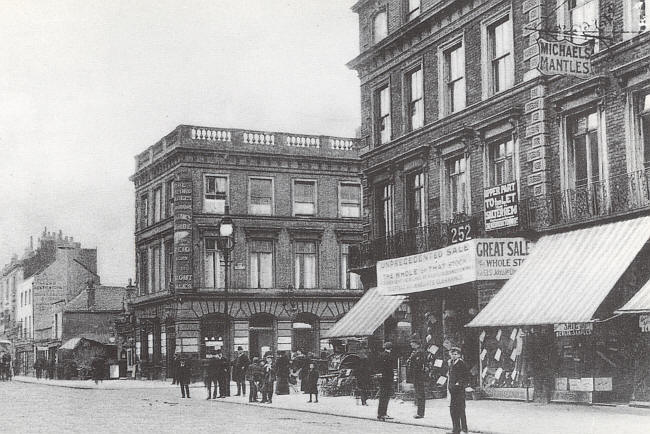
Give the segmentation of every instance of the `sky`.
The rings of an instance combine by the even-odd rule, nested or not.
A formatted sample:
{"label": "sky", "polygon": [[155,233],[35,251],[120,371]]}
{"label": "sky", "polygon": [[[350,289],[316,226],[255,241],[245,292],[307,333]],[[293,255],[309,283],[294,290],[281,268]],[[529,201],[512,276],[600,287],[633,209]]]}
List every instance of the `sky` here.
{"label": "sky", "polygon": [[346,136],[353,137],[359,124],[359,83],[355,72],[344,65],[358,54],[358,20],[350,8],[356,0],[239,0],[183,1],[0,0],[0,265],[7,264],[14,253],[21,256],[32,235],[35,241],[45,228],[72,236],[85,247],[98,248],[98,270],[103,284],[124,285],[134,276],[134,187],[128,178],[134,171],[134,157],[181,124]]}

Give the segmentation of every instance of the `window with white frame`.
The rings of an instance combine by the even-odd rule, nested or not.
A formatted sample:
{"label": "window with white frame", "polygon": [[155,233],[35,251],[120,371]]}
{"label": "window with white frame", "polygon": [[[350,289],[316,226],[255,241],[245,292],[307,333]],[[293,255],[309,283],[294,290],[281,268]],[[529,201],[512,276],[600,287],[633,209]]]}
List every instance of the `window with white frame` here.
{"label": "window with white frame", "polygon": [[394,185],[391,183],[387,183],[382,185],[377,186],[376,198],[377,210],[376,214],[377,234],[380,237],[391,236],[394,232]]}
{"label": "window with white frame", "polygon": [[161,250],[160,246],[154,246],[152,249],[152,257],[151,276],[152,292],[159,292],[162,288],[162,278],[163,280],[162,271],[162,261]]}
{"label": "window with white frame", "polygon": [[464,154],[445,160],[446,184],[446,188],[447,206],[452,215],[462,213],[469,214],[470,198],[470,194],[467,173],[468,157]]}
{"label": "window with white frame", "polygon": [[644,169],[650,169],[650,90],[646,94],[641,94],[638,100],[638,121],[639,127],[640,143],[643,147],[643,159]]}
{"label": "window with white frame", "polygon": [[385,10],[376,14],[373,19],[373,42],[376,43],[384,39],[388,34],[388,27],[387,14]]}
{"label": "window with white frame", "polygon": [[[566,4],[568,16],[568,25],[570,32],[571,40],[575,43],[583,43],[594,40],[594,37],[599,35],[599,9],[598,0],[568,0]],[[595,45],[595,51],[597,51],[597,42]]]}
{"label": "window with white frame", "polygon": [[359,184],[342,182],[339,187],[339,213],[342,218],[359,218],[361,215],[361,187]]}
{"label": "window with white frame", "polygon": [[599,125],[598,115],[595,108],[591,111],[567,117],[567,148],[566,169],[568,185],[569,188],[584,189],[589,185],[600,181],[600,154],[598,133]]}
{"label": "window with white frame", "polygon": [[488,145],[489,159],[488,171],[489,177],[488,181],[489,186],[496,186],[515,180],[514,142],[511,138],[508,139],[497,141]]}
{"label": "window with white frame", "polygon": [[312,180],[293,180],[293,214],[297,216],[312,216],[316,214],[316,181]]}
{"label": "window with white frame", "polygon": [[355,289],[362,289],[361,277],[357,274],[349,271],[349,244],[341,244],[341,268],[340,272],[341,278],[341,288],[354,290]]}
{"label": "window with white frame", "polygon": [[514,82],[513,47],[513,36],[510,18],[507,15],[488,27],[488,49],[490,57],[490,67],[488,72],[489,76],[490,92],[493,94],[503,91],[513,86]]}
{"label": "window with white frame", "polygon": [[269,240],[252,240],[249,245],[250,279],[251,288],[273,288],[273,241]]}
{"label": "window with white frame", "polygon": [[171,283],[173,278],[174,258],[174,254],[173,250],[174,246],[173,240],[168,240],[164,242],[165,260],[165,288],[169,288],[170,283]]}
{"label": "window with white frame", "polygon": [[406,190],[407,196],[407,215],[409,228],[413,228],[425,226],[427,224],[426,205],[425,180],[425,176],[424,172],[421,171],[407,175],[406,181],[407,180]]}
{"label": "window with white frame", "polygon": [[450,114],[456,112],[465,108],[466,104],[465,71],[465,60],[463,43],[459,42],[443,52],[444,96],[444,114]]}
{"label": "window with white frame", "polygon": [[140,270],[139,274],[140,280],[140,293],[143,295],[149,293],[149,266],[148,249],[144,248],[140,250],[139,255]]}
{"label": "window with white frame", "polygon": [[147,333],[147,350],[148,360],[152,360],[154,351],[154,337],[152,332]]}
{"label": "window with white frame", "polygon": [[166,191],[165,210],[165,217],[171,217],[173,212],[173,201],[174,193],[173,191],[174,187],[174,183],[173,179],[167,181],[165,191]]}
{"label": "window with white frame", "polygon": [[273,179],[269,178],[249,178],[249,214],[258,215],[272,215],[273,209]]}
{"label": "window with white frame", "polygon": [[316,243],[312,241],[296,241],[294,244],[294,286],[298,289],[304,289],[315,288],[317,285],[317,250]]}
{"label": "window with white frame", "polygon": [[206,238],[204,241],[204,274],[205,287],[209,289],[221,289],[225,287],[225,278],[226,268],[221,253],[218,248],[217,238]]}
{"label": "window with white frame", "polygon": [[161,352],[161,356],[166,356],[167,354],[167,335],[165,331],[163,329],[160,334],[160,342]]}
{"label": "window with white frame", "polygon": [[155,223],[160,221],[162,217],[162,187],[156,187],[153,192],[153,203],[154,207],[153,212],[153,222]]}
{"label": "window with white frame", "polygon": [[146,193],[140,196],[140,228],[146,228],[149,224],[149,195]]}
{"label": "window with white frame", "polygon": [[421,5],[421,0],[405,0],[404,3],[406,7],[406,21],[410,21],[420,15]]}
{"label": "window with white frame", "polygon": [[379,88],[375,93],[375,126],[376,142],[380,144],[388,143],[391,139],[391,132],[390,89],[389,85],[387,84]]}
{"label": "window with white frame", "polygon": [[650,24],[650,0],[624,0],[624,30],[623,34],[624,38],[629,38],[634,36],[635,34],[644,32],[649,30]]}
{"label": "window with white frame", "polygon": [[204,180],[204,213],[222,214],[224,213],[228,194],[228,180],[227,176],[219,175],[205,175]]}
{"label": "window with white frame", "polygon": [[406,74],[406,89],[407,95],[406,99],[407,103],[407,125],[410,132],[424,126],[424,106],[423,79],[422,68],[419,67]]}

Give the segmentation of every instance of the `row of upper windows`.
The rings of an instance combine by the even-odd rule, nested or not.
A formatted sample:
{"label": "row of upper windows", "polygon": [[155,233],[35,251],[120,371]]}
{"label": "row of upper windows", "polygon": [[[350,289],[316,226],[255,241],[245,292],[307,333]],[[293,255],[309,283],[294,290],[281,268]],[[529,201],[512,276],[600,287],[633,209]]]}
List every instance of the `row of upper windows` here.
{"label": "row of upper windows", "polygon": [[[163,250],[159,244],[139,251],[138,261],[140,295],[162,291],[170,284],[173,277],[173,243],[169,241],[164,244]],[[274,261],[275,241],[271,239],[256,239],[248,241],[248,281],[250,288],[273,288],[275,284]],[[302,289],[318,288],[319,284],[319,260],[318,243],[314,241],[293,241],[293,284],[295,288]],[[221,289],[225,288],[225,264],[216,238],[204,238],[203,243],[203,280],[201,284],[204,288]],[[340,244],[339,268],[340,285],[341,289],[361,289],[360,277],[356,274],[348,271],[349,260],[348,256],[349,244]]]}
{"label": "row of upper windows", "polygon": [[[513,86],[515,80],[514,71],[512,28],[510,16],[506,14],[483,28],[488,47],[484,77],[486,86],[484,94],[486,97],[503,91]],[[448,115],[466,108],[466,91],[465,50],[463,38],[459,38],[452,41],[440,49],[439,106],[440,113]],[[405,133],[425,126],[424,100],[425,96],[423,65],[418,65],[404,73],[404,111],[406,118],[404,125]],[[389,142],[393,138],[391,122],[391,100],[390,85],[387,81],[375,89],[373,97],[375,143],[381,144]]]}
{"label": "row of upper windows", "polygon": [[[599,113],[595,106],[583,111],[567,114],[562,122],[560,158],[561,189],[583,198],[598,207],[606,206],[607,189],[612,188],[607,181],[608,176],[607,149],[603,130],[601,126],[605,124],[604,113]],[[639,185],[631,185],[632,190],[644,190],[645,181],[650,165],[650,89],[629,95],[627,102],[632,105],[631,117],[626,119],[632,134],[627,144],[627,156],[636,163],[629,165],[633,173],[624,180],[633,184],[642,180]],[[441,218],[451,218],[456,214],[471,215],[471,193],[470,156],[464,153],[443,157],[441,183]],[[509,138],[491,141],[485,148],[484,183],[487,187],[498,186],[518,179],[518,143]],[[406,178],[405,193],[406,224],[408,228],[427,226],[427,211],[426,174],[422,171],[409,174]],[[377,236],[391,235],[395,230],[395,185],[391,182],[374,185],[375,209],[375,232]]]}
{"label": "row of upper windows", "polygon": [[[163,193],[163,184],[153,189],[151,205],[149,199],[149,193],[141,194],[139,201],[138,227],[142,228],[159,221],[164,218],[172,216],[173,208],[173,180],[166,182]],[[248,215],[276,216],[275,205],[275,180],[271,177],[248,177]],[[203,178],[203,191],[202,212],[212,214],[224,214],[226,207],[230,202],[230,179],[228,175],[206,174]],[[292,179],[292,216],[318,216],[318,206],[317,181],[312,179]],[[340,181],[338,188],[338,216],[342,218],[361,218],[361,185],[357,182]]]}
{"label": "row of upper windows", "polygon": [[[601,20],[599,14],[599,0],[558,0],[558,7],[553,10],[557,15],[557,23],[563,23],[557,26],[557,31],[577,42],[583,42],[593,36],[599,36],[599,22],[610,22],[614,17],[608,17]],[[635,34],[649,30],[650,0],[622,0],[623,16],[623,38],[627,39]],[[385,7],[374,14],[372,19],[371,38],[375,44],[386,38],[389,32],[387,7]],[[402,7],[404,25],[420,15],[422,7],[421,0],[400,0],[404,3]]]}

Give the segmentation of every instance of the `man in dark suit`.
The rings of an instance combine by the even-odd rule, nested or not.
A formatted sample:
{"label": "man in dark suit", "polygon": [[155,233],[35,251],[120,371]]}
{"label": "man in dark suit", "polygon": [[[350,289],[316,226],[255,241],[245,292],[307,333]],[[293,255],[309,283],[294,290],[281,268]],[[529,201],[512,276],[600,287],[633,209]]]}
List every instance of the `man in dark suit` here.
{"label": "man in dark suit", "polygon": [[393,392],[393,388],[394,374],[393,370],[394,366],[394,360],[392,354],[392,343],[387,341],[384,345],[384,352],[379,356],[378,361],[379,373],[381,374],[381,378],[379,386],[379,399],[377,419],[383,421],[392,418],[387,415],[387,410],[389,399]]}
{"label": "man in dark suit", "polygon": [[[208,394],[207,399],[217,399],[218,380],[220,367],[220,363],[217,358],[216,354],[208,354],[207,356],[208,358],[206,364],[206,376],[205,382],[207,389]],[[214,386],[214,389],[211,388]]]}
{"label": "man in dark suit", "polygon": [[427,354],[422,348],[421,343],[417,335],[414,335],[410,341],[412,352],[407,362],[407,379],[414,385],[415,399],[417,410],[417,414],[413,417],[417,419],[423,418],[425,413],[425,388],[427,380],[427,373],[426,369],[427,365]]}
{"label": "man in dark suit", "polygon": [[[219,387],[219,398],[224,398],[230,396],[230,361],[223,357],[223,352],[219,349],[217,352],[217,379]],[[215,396],[216,394],[216,388],[215,390]]]}
{"label": "man in dark suit", "polygon": [[453,427],[450,433],[455,434],[462,432],[468,433],[465,409],[465,388],[467,387],[469,379],[469,371],[465,363],[461,357],[461,350],[457,347],[452,347],[449,352],[450,358],[449,362],[448,381],[448,388],[450,395],[450,413]]}
{"label": "man in dark suit", "polygon": [[233,379],[237,384],[237,394],[234,396],[246,395],[246,372],[250,364],[250,360],[247,354],[240,345],[237,350],[238,354],[233,369]]}

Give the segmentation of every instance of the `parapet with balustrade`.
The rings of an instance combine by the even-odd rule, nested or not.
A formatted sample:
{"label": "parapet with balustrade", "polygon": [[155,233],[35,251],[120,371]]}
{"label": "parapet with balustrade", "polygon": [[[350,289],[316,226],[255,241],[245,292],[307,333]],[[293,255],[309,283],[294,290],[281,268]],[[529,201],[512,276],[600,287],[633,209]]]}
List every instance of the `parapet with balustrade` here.
{"label": "parapet with balustrade", "polygon": [[148,166],[175,148],[213,149],[229,152],[241,152],[294,155],[350,159],[358,159],[358,139],[318,135],[312,135],[225,128],[184,125],[180,125],[152,146],[135,157],[136,163],[136,171]]}

